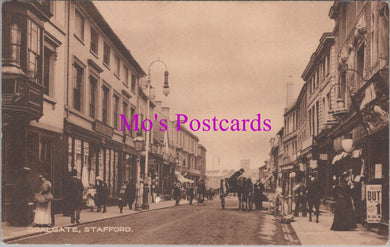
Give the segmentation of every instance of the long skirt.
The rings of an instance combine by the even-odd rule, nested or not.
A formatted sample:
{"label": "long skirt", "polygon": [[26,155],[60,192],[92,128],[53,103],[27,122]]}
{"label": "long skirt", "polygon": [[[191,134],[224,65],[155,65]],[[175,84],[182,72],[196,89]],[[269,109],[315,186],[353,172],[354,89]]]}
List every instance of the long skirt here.
{"label": "long skirt", "polygon": [[334,216],[334,220],[332,225],[331,230],[340,231],[348,231],[357,228],[354,213],[352,206],[351,198],[349,197],[342,197],[336,199],[335,211]]}
{"label": "long skirt", "polygon": [[46,203],[37,203],[34,220],[34,224],[39,225],[50,225],[52,224],[51,219],[51,201],[50,201]]}

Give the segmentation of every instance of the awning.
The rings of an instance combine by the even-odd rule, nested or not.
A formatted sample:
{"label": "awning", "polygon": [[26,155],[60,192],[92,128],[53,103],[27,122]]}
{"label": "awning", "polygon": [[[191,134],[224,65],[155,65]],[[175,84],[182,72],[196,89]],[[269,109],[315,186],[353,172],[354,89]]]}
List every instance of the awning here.
{"label": "awning", "polygon": [[175,173],[177,180],[181,183],[195,183],[195,181],[185,178],[183,175],[182,176],[180,172],[175,171]]}

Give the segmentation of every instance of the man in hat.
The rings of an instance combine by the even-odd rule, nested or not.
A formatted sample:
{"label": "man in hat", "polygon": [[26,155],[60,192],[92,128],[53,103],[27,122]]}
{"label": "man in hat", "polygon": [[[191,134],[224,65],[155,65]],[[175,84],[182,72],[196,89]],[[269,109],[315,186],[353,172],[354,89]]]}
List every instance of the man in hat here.
{"label": "man in hat", "polygon": [[77,224],[80,224],[79,219],[80,221],[80,214],[82,203],[84,187],[80,179],[77,178],[77,171],[78,170],[74,169],[71,172],[71,176],[72,176],[69,181],[67,190],[72,192],[70,195],[69,199],[69,203],[71,218],[71,223],[73,223],[76,221]]}

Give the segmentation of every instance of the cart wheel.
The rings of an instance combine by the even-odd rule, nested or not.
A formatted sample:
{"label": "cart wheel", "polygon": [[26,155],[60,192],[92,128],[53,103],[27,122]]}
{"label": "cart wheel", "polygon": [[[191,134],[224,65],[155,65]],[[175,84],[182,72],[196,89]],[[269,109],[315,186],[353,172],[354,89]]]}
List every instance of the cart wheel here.
{"label": "cart wheel", "polygon": [[221,196],[221,204],[223,210],[225,207],[225,200],[224,196]]}

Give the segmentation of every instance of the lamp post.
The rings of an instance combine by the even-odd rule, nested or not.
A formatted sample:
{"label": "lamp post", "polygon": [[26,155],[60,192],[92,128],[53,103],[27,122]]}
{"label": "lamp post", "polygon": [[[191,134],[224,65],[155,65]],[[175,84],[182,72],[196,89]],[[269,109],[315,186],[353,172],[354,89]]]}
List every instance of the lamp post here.
{"label": "lamp post", "polygon": [[[136,195],[135,210],[137,211],[141,211],[142,209],[141,199],[140,188],[140,168],[141,170],[140,161],[140,154],[138,154],[137,157],[137,165],[136,170],[137,174],[136,175]],[[144,150],[144,142],[145,142],[141,135],[139,135],[133,140],[135,145],[136,150],[138,153]]]}
{"label": "lamp post", "polygon": [[[161,63],[165,66],[164,78],[163,93],[166,97],[169,94],[168,73],[166,64],[159,58],[150,63],[148,70],[147,89],[147,113],[146,115],[148,119],[149,118],[150,112],[149,108],[150,108],[151,86],[151,68],[153,64],[157,63]],[[149,176],[148,165],[149,156],[150,136],[150,131],[147,131],[146,133],[145,162],[145,174],[143,192],[143,203],[142,208],[145,209],[149,209],[148,197],[149,189],[149,185],[151,181]],[[148,124],[147,129],[149,129],[149,121]]]}

